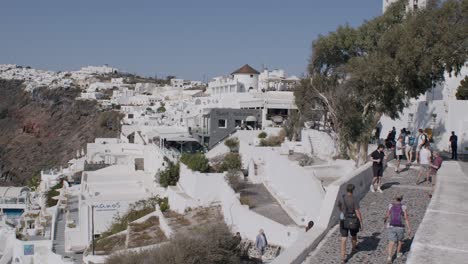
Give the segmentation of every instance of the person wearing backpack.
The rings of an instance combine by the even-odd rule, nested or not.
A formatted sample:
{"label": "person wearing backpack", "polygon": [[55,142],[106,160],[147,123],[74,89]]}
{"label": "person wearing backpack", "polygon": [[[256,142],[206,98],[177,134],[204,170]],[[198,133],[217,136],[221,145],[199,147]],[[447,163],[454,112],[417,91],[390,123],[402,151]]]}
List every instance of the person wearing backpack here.
{"label": "person wearing backpack", "polygon": [[357,241],[357,233],[363,230],[363,221],[361,213],[358,199],[353,196],[353,192],[356,187],[352,184],[348,184],[346,189],[346,193],[341,198],[338,203],[338,206],[341,213],[340,216],[340,223],[341,245],[341,263],[346,263],[346,247],[347,239],[350,233],[352,240],[352,252],[356,251]]}
{"label": "person wearing backpack", "polygon": [[388,221],[387,231],[387,235],[389,240],[388,251],[387,263],[392,263],[394,252],[394,246],[397,242],[397,258],[401,258],[402,255],[401,250],[405,233],[405,227],[407,227],[408,237],[411,236],[411,227],[409,222],[408,211],[406,205],[402,204],[403,196],[397,195],[394,202],[389,205],[384,221],[385,223]]}

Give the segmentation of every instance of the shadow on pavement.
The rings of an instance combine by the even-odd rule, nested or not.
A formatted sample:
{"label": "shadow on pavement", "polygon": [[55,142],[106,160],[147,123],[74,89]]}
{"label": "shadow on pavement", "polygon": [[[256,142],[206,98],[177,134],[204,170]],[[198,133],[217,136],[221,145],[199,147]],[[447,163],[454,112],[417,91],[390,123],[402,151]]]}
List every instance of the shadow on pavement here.
{"label": "shadow on pavement", "polygon": [[382,183],[381,189],[383,190],[391,188],[393,185],[400,185],[400,183],[398,182],[388,182],[383,184]]}

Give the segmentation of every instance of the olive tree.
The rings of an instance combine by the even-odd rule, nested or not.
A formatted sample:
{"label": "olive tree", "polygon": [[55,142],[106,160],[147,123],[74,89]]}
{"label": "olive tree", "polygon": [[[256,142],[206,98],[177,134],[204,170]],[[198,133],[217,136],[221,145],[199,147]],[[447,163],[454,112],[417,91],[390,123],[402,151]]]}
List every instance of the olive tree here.
{"label": "olive tree", "polygon": [[398,118],[403,109],[409,104],[409,100],[423,94],[434,85],[443,81],[445,72],[458,75],[467,58],[468,0],[449,0],[442,3],[430,1],[425,9],[407,12],[404,0],[400,0],[391,6],[383,15],[366,22],[357,28],[353,28],[347,25],[341,26],[335,31],[314,41],[312,47],[313,51],[308,67],[309,78],[298,87],[295,93],[298,107],[302,116],[310,112],[310,101],[319,99],[325,107],[341,154],[354,159],[358,166],[366,160],[368,143],[372,131],[382,116],[386,115],[392,118]]}

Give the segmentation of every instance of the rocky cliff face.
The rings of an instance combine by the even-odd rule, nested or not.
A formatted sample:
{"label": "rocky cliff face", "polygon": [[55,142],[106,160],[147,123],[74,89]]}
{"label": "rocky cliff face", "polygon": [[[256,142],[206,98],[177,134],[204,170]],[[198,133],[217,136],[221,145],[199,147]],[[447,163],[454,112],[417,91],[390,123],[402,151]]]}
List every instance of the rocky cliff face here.
{"label": "rocky cliff face", "polygon": [[0,185],[24,185],[34,175],[38,175],[40,170],[54,167],[65,166],[69,160],[75,156],[77,150],[85,147],[86,143],[93,142],[96,137],[117,137],[119,132],[121,115],[117,112],[100,110],[95,101],[74,100],[81,92],[76,88],[62,88],[50,90],[45,88],[37,89],[32,93],[24,91],[22,82],[13,80],[0,80]]}

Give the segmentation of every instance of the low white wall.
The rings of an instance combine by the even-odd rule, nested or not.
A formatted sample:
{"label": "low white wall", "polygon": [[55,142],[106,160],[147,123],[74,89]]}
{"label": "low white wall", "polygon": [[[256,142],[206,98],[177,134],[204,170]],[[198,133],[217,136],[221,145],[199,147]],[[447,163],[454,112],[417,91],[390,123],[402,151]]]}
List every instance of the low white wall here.
{"label": "low white wall", "polygon": [[313,171],[307,170],[303,167],[299,166],[296,162],[291,162],[286,155],[281,155],[276,151],[270,151],[265,153],[264,159],[265,163],[264,167],[265,171],[264,182],[273,193],[279,202],[284,205],[283,207],[290,215],[296,223],[305,225],[309,220],[317,221],[320,214],[321,203],[325,195],[325,192],[320,181],[314,175]]}
{"label": "low white wall", "polygon": [[327,160],[331,159],[332,157],[336,155],[336,149],[335,142],[331,136],[325,132],[312,129],[303,129],[301,132],[301,140],[302,148],[298,148],[298,150],[302,149],[303,153],[312,154],[322,159]]}
{"label": "low white wall", "polygon": [[[28,241],[23,241],[16,239],[14,240],[13,255],[13,259],[19,258],[20,262],[18,263],[38,263],[59,264],[63,263],[62,257],[52,252],[52,240]],[[26,246],[34,246],[34,255],[25,255],[24,248]]]}
{"label": "low white wall", "polygon": [[[235,231],[240,232],[243,237],[254,240],[258,233],[259,229],[264,229],[270,243],[279,245],[286,247],[296,240],[296,236],[300,229],[296,227],[285,226],[256,213],[256,212],[249,210],[248,206],[242,205],[239,200],[239,194],[235,193],[225,180],[224,174],[216,173],[204,173],[194,172],[188,169],[185,165],[181,164],[179,183],[181,193],[178,198],[174,199],[170,198],[177,193],[176,187],[169,191],[169,202],[171,209],[177,208],[182,212],[186,209],[181,206],[188,204],[193,200],[197,202],[197,206],[209,206],[215,203],[221,204],[225,222]],[[174,201],[178,201],[178,204],[173,204]]]}
{"label": "low white wall", "polygon": [[355,170],[347,176],[337,180],[328,186],[327,191],[320,210],[320,216],[311,232],[304,233],[285,251],[278,256],[273,262],[275,264],[282,264],[286,263],[297,264],[302,263],[310,252],[315,249],[331,227],[339,222],[339,211],[337,207],[338,198],[345,193],[347,184],[351,183],[355,185],[354,195],[359,199],[365,196],[368,190],[372,180],[372,163],[367,163],[367,164]]}
{"label": "low white wall", "polygon": [[226,223],[232,227],[233,231],[237,231],[240,232],[242,237],[255,241],[257,235],[260,229],[264,229],[266,235],[269,243],[279,245],[285,247],[289,246],[296,240],[297,236],[301,229],[293,226],[285,226],[254,212],[249,209],[247,205],[242,205],[239,200],[239,194],[236,194],[226,182],[224,182],[218,189],[222,195],[221,200],[222,209],[224,217]]}
{"label": "low white wall", "polygon": [[167,238],[170,238],[174,232],[170,226],[169,223],[166,218],[163,214],[161,210],[158,207],[155,213],[159,219],[159,224],[160,228]]}

